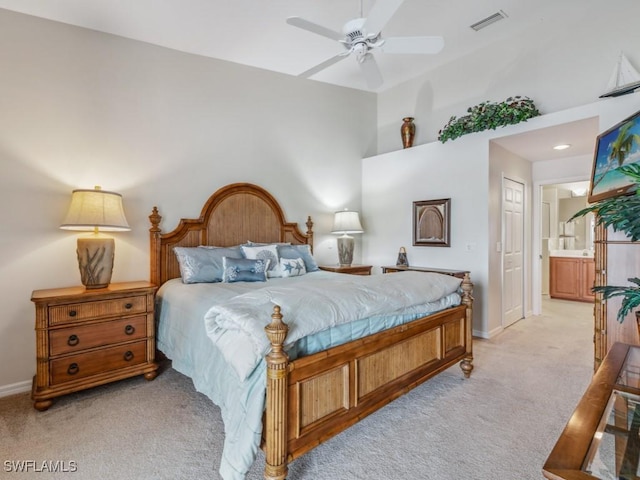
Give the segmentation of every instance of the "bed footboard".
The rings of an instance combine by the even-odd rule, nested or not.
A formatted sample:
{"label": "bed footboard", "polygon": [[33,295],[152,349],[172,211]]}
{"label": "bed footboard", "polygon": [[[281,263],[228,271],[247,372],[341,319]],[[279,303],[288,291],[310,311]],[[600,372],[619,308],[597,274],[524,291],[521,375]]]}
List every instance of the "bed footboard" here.
{"label": "bed footboard", "polygon": [[472,284],[467,274],[462,284],[463,301],[461,305],[416,320],[412,322],[305,357],[290,361],[282,348],[288,329],[282,318],[279,307],[275,307],[271,322],[265,329],[272,346],[271,352],[267,355],[267,393],[263,440],[266,459],[264,478],[268,480],[285,480],[289,462],[339,433],[398,397],[458,362],[466,378],[473,371],[472,339]]}

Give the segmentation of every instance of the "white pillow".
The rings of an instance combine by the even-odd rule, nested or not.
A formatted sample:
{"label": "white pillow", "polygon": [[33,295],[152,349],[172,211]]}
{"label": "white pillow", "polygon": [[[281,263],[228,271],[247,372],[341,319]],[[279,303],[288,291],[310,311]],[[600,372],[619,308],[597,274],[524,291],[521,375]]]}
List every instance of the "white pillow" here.
{"label": "white pillow", "polygon": [[282,276],[278,274],[279,259],[277,247],[274,243],[268,245],[252,246],[242,245],[241,248],[244,255],[247,259],[269,260],[269,266],[267,272],[268,277]]}
{"label": "white pillow", "polygon": [[282,258],[280,260],[279,269],[282,277],[287,277],[300,276],[306,274],[305,264],[302,258],[292,259],[288,259]]}

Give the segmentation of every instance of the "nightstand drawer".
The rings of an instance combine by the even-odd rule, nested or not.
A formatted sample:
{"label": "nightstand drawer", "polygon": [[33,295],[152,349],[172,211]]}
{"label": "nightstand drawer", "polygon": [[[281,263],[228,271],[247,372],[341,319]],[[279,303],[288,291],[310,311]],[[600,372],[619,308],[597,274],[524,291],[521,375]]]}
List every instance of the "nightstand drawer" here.
{"label": "nightstand drawer", "polygon": [[50,356],[54,356],[101,346],[139,339],[146,338],[146,316],[142,315],[115,320],[96,324],[80,325],[62,329],[49,330]]}
{"label": "nightstand drawer", "polygon": [[49,306],[49,325],[55,325],[78,322],[88,319],[95,319],[103,317],[144,313],[147,311],[146,296],[142,295],[114,299],[110,300],[94,301],[72,304]]}
{"label": "nightstand drawer", "polygon": [[105,372],[110,372],[119,369],[147,362],[146,355],[146,340],[138,342],[110,347],[90,352],[70,356],[50,361],[51,384],[57,384],[75,380]]}

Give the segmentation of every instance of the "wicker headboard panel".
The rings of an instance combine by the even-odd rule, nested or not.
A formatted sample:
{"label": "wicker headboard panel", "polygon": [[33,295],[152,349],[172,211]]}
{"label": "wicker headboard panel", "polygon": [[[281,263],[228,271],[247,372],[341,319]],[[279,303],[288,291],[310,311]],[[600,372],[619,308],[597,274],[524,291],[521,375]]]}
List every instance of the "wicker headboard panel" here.
{"label": "wicker headboard panel", "polygon": [[310,216],[306,222],[307,232],[303,234],[296,223],[287,223],[281,208],[273,196],[261,187],[247,183],[236,183],[220,188],[206,202],[198,219],[181,219],[177,227],[171,232],[163,234],[159,226],[161,217],[155,206],[149,218],[151,222],[150,235],[151,258],[150,281],[158,286],[170,279],[180,277],[179,266],[172,248],[176,246],[194,247],[199,245],[228,246],[242,244],[248,241],[269,243],[278,242],[290,242],[294,244],[308,244],[312,246],[313,240],[312,222]]}

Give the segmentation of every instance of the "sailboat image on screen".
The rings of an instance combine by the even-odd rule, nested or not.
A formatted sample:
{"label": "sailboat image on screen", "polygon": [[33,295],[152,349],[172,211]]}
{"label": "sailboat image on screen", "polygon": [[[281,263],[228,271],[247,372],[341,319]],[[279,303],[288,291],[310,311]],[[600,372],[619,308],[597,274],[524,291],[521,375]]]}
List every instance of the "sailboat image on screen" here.
{"label": "sailboat image on screen", "polygon": [[634,92],[636,89],[640,88],[640,73],[631,65],[629,61],[623,53],[620,53],[620,57],[608,84],[606,93],[602,94],[599,98],[614,97]]}

